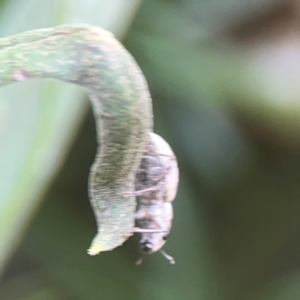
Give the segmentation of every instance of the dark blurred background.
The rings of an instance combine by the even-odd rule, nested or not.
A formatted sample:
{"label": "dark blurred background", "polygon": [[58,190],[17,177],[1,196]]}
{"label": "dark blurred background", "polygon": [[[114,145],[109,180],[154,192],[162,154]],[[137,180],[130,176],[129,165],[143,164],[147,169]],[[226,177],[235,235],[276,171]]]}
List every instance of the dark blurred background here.
{"label": "dark blurred background", "polygon": [[[127,5],[121,14],[104,27],[114,31],[137,61],[146,76],[153,99],[156,132],[169,142],[177,156],[181,173],[179,192],[174,204],[175,215],[173,227],[165,248],[176,260],[176,265],[171,265],[159,254],[150,255],[139,268],[134,265],[138,255],[138,236],[131,238],[123,246],[95,257],[90,257],[85,253],[96,230],[94,217],[87,198],[87,177],[96,150],[95,126],[91,111],[74,121],[77,125],[69,144],[59,151],[65,159],[58,160],[57,171],[44,175],[53,183],[41,185],[43,189],[32,206],[16,205],[9,218],[16,219],[16,211],[31,210],[18,226],[24,228],[23,234],[14,234],[8,223],[0,223],[2,229],[16,239],[0,260],[5,267],[0,285],[0,300],[7,300],[97,299],[164,300],[200,299],[211,300],[300,300],[300,46],[300,1],[251,0],[145,0],[140,3]],[[56,25],[66,21],[61,15],[68,13],[68,1],[60,1],[65,5],[63,10],[58,2],[42,0],[36,9],[34,1],[27,1],[32,19],[38,13],[47,14],[47,6],[57,5],[57,17],[47,23],[35,24],[33,28]],[[98,13],[109,1],[102,0],[90,7],[93,15],[76,16],[77,21],[101,25],[96,23]],[[0,105],[0,136],[1,148],[11,138],[4,123],[3,112],[6,108]],[[11,184],[6,179],[8,159],[0,155],[2,189]],[[0,7],[5,15],[8,6],[14,2],[16,11],[22,1],[6,1]],[[75,1],[79,12],[87,5],[85,1]],[[18,23],[18,17],[7,17],[7,22]],[[116,1],[107,13],[121,6]],[[33,179],[28,184],[32,190],[36,185]],[[44,161],[36,169],[45,168],[46,155]],[[6,198],[1,197],[0,208],[4,206]],[[71,112],[62,116],[62,120],[69,118]],[[1,124],[6,136],[1,138]],[[15,192],[20,185],[10,185]],[[16,84],[8,89],[18,89]],[[29,138],[24,143],[33,144]],[[20,17],[26,12],[18,11]],[[0,243],[7,245],[0,237]]]}

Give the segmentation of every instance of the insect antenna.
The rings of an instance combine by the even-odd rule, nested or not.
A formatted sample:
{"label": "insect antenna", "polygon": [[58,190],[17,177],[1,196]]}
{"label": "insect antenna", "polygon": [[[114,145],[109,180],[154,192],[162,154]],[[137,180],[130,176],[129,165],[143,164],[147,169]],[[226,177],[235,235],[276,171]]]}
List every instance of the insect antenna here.
{"label": "insect antenna", "polygon": [[140,266],[142,263],[145,257],[144,255],[141,255],[139,259],[137,260],[135,264],[136,266]]}
{"label": "insect antenna", "polygon": [[159,250],[162,255],[171,263],[169,264],[175,264],[175,261],[173,257],[168,254],[163,250],[161,250],[163,249]]}

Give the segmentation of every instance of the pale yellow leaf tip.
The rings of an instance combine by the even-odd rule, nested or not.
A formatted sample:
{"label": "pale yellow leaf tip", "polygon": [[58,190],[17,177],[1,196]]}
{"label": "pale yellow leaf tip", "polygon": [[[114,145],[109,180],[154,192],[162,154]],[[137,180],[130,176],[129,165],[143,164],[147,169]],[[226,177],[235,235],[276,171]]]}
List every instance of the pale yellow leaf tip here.
{"label": "pale yellow leaf tip", "polygon": [[93,256],[99,254],[101,253],[99,252],[101,252],[103,248],[100,244],[96,243],[94,244],[92,244],[90,248],[87,251],[89,255]]}

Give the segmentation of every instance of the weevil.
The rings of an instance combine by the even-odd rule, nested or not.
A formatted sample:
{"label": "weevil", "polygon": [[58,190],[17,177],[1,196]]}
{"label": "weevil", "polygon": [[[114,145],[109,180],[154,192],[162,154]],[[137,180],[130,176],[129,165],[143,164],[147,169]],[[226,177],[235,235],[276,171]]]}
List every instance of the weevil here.
{"label": "weevil", "polygon": [[140,259],[136,262],[137,266],[141,264],[146,254],[151,254],[155,252],[160,251],[165,258],[173,265],[176,261],[162,249],[166,241],[172,225],[173,215],[173,210],[172,203],[177,193],[179,177],[179,172],[176,157],[168,143],[164,139],[158,135],[153,133],[148,133],[148,138],[141,162],[140,166],[136,172],[135,187],[135,192],[131,193],[126,193],[127,197],[133,195],[137,197],[137,210],[135,214],[135,218],[138,226],[135,231],[141,233],[140,250],[142,254]]}

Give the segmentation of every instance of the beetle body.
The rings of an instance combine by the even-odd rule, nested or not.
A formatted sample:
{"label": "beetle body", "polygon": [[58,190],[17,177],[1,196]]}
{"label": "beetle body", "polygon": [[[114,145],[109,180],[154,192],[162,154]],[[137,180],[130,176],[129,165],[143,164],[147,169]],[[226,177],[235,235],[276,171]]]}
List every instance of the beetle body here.
{"label": "beetle body", "polygon": [[[176,158],[170,146],[163,138],[156,134],[152,133],[148,133],[148,138],[140,166],[136,174],[135,191],[138,201],[137,209],[135,217],[141,233],[140,249],[143,254],[150,254],[159,251],[172,263],[175,263],[174,259],[162,250],[172,225],[173,215],[173,211],[172,202],[176,196],[179,178],[179,172]],[[142,257],[137,263],[140,264],[142,261]]]}

